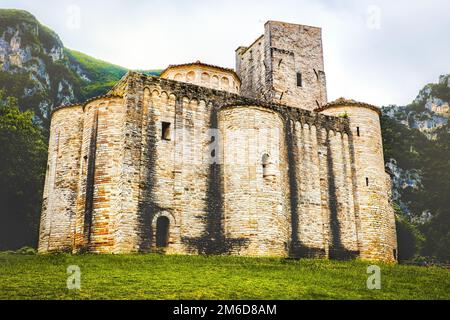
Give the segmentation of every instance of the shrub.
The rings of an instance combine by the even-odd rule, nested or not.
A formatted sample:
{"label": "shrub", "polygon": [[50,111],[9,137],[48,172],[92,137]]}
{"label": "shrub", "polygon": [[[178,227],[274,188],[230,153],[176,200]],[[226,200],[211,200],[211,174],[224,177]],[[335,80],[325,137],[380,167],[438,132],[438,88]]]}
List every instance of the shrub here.
{"label": "shrub", "polygon": [[411,260],[416,257],[419,253],[422,247],[424,241],[424,237],[417,227],[405,217],[399,214],[396,214],[396,224],[398,247],[398,257],[399,261]]}

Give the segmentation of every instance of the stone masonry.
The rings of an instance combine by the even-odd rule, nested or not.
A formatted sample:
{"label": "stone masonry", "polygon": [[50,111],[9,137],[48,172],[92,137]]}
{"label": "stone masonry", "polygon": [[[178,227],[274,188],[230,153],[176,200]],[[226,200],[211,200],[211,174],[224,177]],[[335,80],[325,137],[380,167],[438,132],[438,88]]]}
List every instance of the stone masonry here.
{"label": "stone masonry", "polygon": [[384,169],[379,109],[371,105],[343,99],[327,103],[320,28],[269,21],[265,26],[265,33],[250,46],[237,49],[236,71],[198,62],[168,67],[159,77],[130,72],[105,95],[80,104],[61,106],[53,111],[50,132],[49,155],[40,228],[39,249],[41,253],[57,251],[105,253],[160,252],[168,254],[228,254],[248,256],[315,257],[346,259],[355,258],[395,261],[397,253],[394,213],[389,201],[390,180]]}

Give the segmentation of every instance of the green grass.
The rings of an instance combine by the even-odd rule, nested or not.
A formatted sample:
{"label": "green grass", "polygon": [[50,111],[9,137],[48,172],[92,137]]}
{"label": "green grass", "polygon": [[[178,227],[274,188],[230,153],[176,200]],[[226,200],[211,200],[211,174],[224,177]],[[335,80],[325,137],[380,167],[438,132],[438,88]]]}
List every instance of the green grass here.
{"label": "green grass", "polygon": [[[290,299],[450,299],[450,270],[434,267],[427,268],[413,266],[378,264],[381,268],[381,290],[368,290],[366,286],[368,262],[354,261],[348,262],[320,260],[289,260],[270,258],[214,257],[194,256],[128,255],[81,255],[73,256],[64,254],[39,256],[4,253],[0,255],[0,299]],[[66,287],[67,275],[66,270],[69,265],[78,265],[81,269],[81,291],[69,291]]]}

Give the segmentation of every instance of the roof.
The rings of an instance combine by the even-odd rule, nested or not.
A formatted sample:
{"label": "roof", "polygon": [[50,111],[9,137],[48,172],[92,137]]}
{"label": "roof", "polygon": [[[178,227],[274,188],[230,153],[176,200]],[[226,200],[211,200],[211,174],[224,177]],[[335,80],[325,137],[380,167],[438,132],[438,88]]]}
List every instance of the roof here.
{"label": "roof", "polygon": [[329,108],[343,106],[352,106],[368,108],[375,111],[380,115],[381,115],[381,109],[373,105],[367,103],[361,102],[356,101],[352,99],[348,99],[344,98],[340,98],[332,102],[330,102],[326,104],[319,108],[315,109],[316,112],[320,112],[325,110]]}
{"label": "roof", "polygon": [[84,109],[86,105],[96,100],[103,99],[109,99],[118,98],[122,98],[122,96],[115,94],[104,94],[106,95],[101,95],[93,97],[89,99],[84,102],[80,103],[76,103],[64,104],[54,108],[53,109],[51,112],[51,115],[53,115],[53,113],[59,110],[72,107],[81,107]]}
{"label": "roof", "polygon": [[241,51],[243,52],[240,52],[241,55],[248,51],[253,45],[264,38],[264,34],[261,35],[248,46],[242,46],[238,47],[235,51],[237,51],[241,48],[243,48],[245,49]]}
{"label": "roof", "polygon": [[174,65],[170,65],[165,69],[161,72],[160,77],[163,77],[165,73],[171,69],[180,67],[195,66],[202,66],[221,70],[222,71],[228,72],[233,74],[240,83],[240,79],[239,77],[236,73],[234,69],[230,68],[227,68],[219,66],[203,63],[201,61],[197,60],[196,62],[187,63]]}
{"label": "roof", "polygon": [[317,29],[321,30],[322,28],[320,27],[308,25],[296,23],[286,22],[275,20],[268,20],[264,25],[270,24],[270,23],[274,24],[278,24],[294,26],[300,26],[308,28]]}

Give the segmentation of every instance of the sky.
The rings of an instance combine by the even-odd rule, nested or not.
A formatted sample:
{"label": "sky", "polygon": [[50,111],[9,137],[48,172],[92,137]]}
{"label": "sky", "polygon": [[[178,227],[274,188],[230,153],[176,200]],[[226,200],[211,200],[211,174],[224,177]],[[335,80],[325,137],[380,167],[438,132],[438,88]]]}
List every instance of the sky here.
{"label": "sky", "polygon": [[450,73],[450,0],[278,0],[274,1],[262,0],[107,0],[0,0],[0,8],[15,8],[28,10],[42,23],[48,26],[58,33],[66,47],[77,50],[103,60],[131,69],[163,69],[169,65],[197,61],[234,68],[235,64],[235,49],[242,45],[249,45],[264,32],[263,26],[268,19],[322,27],[329,102],[342,96],[380,106],[392,104],[405,105],[411,102],[425,84],[438,81],[439,75]]}

